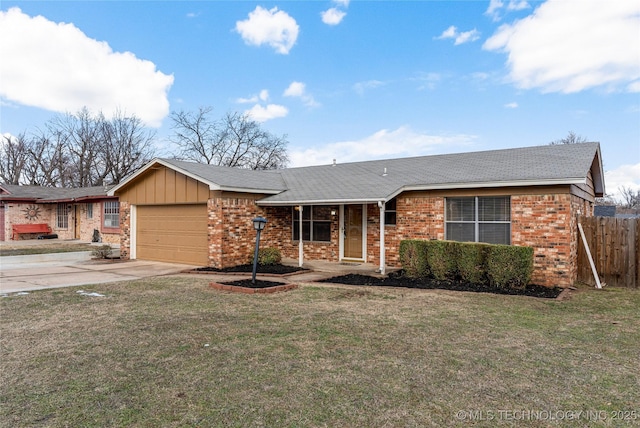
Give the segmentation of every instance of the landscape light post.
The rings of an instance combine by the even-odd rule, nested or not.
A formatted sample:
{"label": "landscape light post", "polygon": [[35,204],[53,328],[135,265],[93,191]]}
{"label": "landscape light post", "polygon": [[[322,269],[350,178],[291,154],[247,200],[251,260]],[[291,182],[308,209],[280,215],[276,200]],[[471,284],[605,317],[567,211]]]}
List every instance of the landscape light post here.
{"label": "landscape light post", "polygon": [[256,280],[257,265],[258,261],[259,245],[261,231],[265,228],[267,221],[264,217],[259,216],[252,220],[253,226],[257,233],[253,263],[252,282],[254,285]]}

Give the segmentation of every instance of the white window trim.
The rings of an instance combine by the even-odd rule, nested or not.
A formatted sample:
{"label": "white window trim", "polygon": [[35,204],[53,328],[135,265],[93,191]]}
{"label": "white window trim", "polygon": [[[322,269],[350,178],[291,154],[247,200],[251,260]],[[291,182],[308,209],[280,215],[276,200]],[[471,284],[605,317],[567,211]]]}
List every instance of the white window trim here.
{"label": "white window trim", "polygon": [[[511,218],[511,195],[503,195],[501,196],[477,196],[445,197],[445,239],[448,239],[447,234],[447,224],[474,224],[474,241],[470,242],[484,242],[479,240],[480,232],[480,224],[509,224],[509,243],[503,245],[512,245],[512,221],[494,221],[490,222],[486,221],[479,221],[479,198],[509,198],[509,217]],[[461,199],[464,198],[474,198],[474,221],[449,221],[447,218],[447,199]]]}
{"label": "white window trim", "polygon": [[[313,232],[313,225],[314,221],[313,216],[313,207],[318,206],[329,206],[327,205],[303,205],[303,212],[309,210],[310,217],[308,221],[310,224],[310,234],[311,240],[303,240],[301,235],[297,241],[294,237],[295,232],[300,230],[299,226],[296,228],[295,224],[299,219],[299,211],[296,211],[294,206],[292,212],[292,233],[291,237],[293,242],[298,242],[300,239],[302,242],[313,243],[331,243],[331,230],[329,236],[329,240],[318,240],[314,239]],[[330,227],[332,222],[331,218],[328,220],[318,220],[318,222],[324,222],[329,223]],[[305,221],[303,219],[303,224]]]}

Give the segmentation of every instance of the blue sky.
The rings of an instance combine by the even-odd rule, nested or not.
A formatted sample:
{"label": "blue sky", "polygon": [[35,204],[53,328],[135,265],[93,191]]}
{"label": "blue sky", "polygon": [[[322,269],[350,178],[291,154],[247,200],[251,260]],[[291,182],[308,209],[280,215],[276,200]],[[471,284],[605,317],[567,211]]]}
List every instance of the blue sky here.
{"label": "blue sky", "polygon": [[0,134],[15,134],[40,127],[57,113],[74,112],[85,106],[109,116],[116,108],[137,116],[157,132],[159,147],[169,153],[170,112],[212,105],[217,118],[229,111],[248,112],[271,133],[288,135],[291,166],[341,162],[540,145],[564,137],[571,131],[601,144],[609,194],[615,194],[620,185],[640,189],[640,0],[572,0],[402,1],[139,1],[3,1],[0,7]]}

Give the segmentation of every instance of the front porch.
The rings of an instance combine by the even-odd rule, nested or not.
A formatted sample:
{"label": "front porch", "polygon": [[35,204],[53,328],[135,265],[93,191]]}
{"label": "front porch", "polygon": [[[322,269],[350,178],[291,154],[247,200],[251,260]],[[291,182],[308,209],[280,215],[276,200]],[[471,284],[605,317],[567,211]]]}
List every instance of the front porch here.
{"label": "front porch", "polygon": [[[377,276],[375,275],[380,275],[380,269],[378,265],[370,263],[344,262],[339,262],[319,260],[304,260],[303,267],[314,271],[303,275],[309,275],[316,272],[324,278],[328,274],[332,274],[332,276],[351,274],[359,274]],[[283,265],[292,266],[298,266],[298,259],[288,258],[283,258],[282,263]],[[399,270],[401,268],[391,268],[387,267],[386,271],[387,275],[391,271]]]}
{"label": "front porch", "polygon": [[[280,249],[284,258],[289,260],[292,265],[307,267],[310,263],[320,269],[334,271],[347,267],[370,273],[378,272],[384,274],[388,267],[397,265],[397,247],[394,233],[391,234],[392,242],[388,242],[387,229],[390,225],[386,218],[393,218],[392,233],[395,225],[395,199],[392,212],[385,210],[386,205],[383,201],[352,204],[303,205],[265,206],[263,214],[269,222],[265,231],[263,245],[276,247]],[[391,249],[391,261],[387,252]]]}

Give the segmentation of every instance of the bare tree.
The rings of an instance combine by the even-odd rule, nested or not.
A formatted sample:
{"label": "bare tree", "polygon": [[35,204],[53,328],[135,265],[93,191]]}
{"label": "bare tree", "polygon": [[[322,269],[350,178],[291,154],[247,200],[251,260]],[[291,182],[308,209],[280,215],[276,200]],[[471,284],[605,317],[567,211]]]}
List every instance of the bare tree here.
{"label": "bare tree", "polygon": [[140,119],[134,116],[127,116],[120,111],[116,111],[111,119],[107,120],[102,113],[91,114],[86,107],[74,114],[68,114],[57,116],[48,121],[44,129],[29,137],[24,133],[17,137],[4,137],[1,141],[0,180],[7,183],[65,187],[76,187],[97,186],[105,183],[116,184],[150,160],[155,156],[154,140],[155,133],[144,128]]}
{"label": "bare tree", "polygon": [[23,132],[17,136],[7,135],[3,135],[0,144],[0,181],[6,184],[19,184],[25,169],[25,165],[29,157],[28,140]]}
{"label": "bare tree", "polygon": [[61,183],[66,187],[85,187],[102,184],[101,180],[104,175],[104,165],[98,165],[99,159],[98,153],[101,147],[104,147],[103,130],[104,117],[101,113],[94,117],[86,107],[74,114],[69,113],[56,117],[47,123],[47,127],[50,134],[54,135],[58,133],[62,134],[66,140],[66,149],[69,155],[70,168],[73,172],[73,180],[69,183]]}
{"label": "bare tree", "polygon": [[145,130],[140,119],[135,116],[125,116],[121,111],[117,111],[109,121],[102,121],[102,139],[104,144],[99,151],[100,164],[104,166],[102,176],[97,178],[100,180],[99,185],[103,181],[109,184],[116,184],[151,160],[155,155],[155,149],[153,145],[156,133]]}
{"label": "bare tree", "polygon": [[565,137],[561,139],[555,140],[549,143],[550,145],[571,144],[583,143],[588,142],[588,139],[579,135],[572,131],[569,131],[568,135]]}
{"label": "bare tree", "polygon": [[211,118],[212,107],[201,107],[196,113],[180,111],[172,113],[174,134],[172,140],[179,148],[179,157],[202,163],[249,169],[271,169],[284,168],[288,162],[288,157],[286,149],[288,142],[285,135],[278,137],[262,129],[260,124],[250,118],[247,114],[236,113],[228,113],[221,119],[217,121]]}
{"label": "bare tree", "polygon": [[222,164],[222,158],[220,152],[221,142],[218,140],[220,136],[219,125],[209,116],[213,109],[212,107],[200,107],[198,112],[187,112],[183,111],[170,113],[173,124],[174,134],[171,139],[178,147],[180,151],[178,156],[183,159],[202,163],[220,165]]}
{"label": "bare tree", "polygon": [[68,156],[66,149],[67,138],[63,133],[59,132],[51,134],[41,131],[38,135],[33,136],[30,140],[28,148],[29,153],[29,157],[25,166],[23,182],[30,185],[70,187],[73,182],[73,172],[70,167]]}
{"label": "bare tree", "polygon": [[620,186],[619,191],[622,197],[622,208],[634,209],[635,208],[640,208],[640,190],[634,190],[630,187]]}

